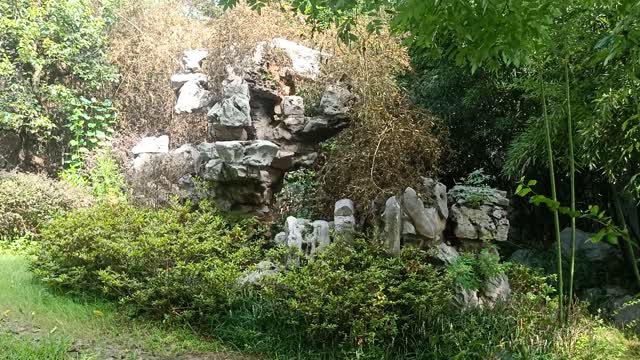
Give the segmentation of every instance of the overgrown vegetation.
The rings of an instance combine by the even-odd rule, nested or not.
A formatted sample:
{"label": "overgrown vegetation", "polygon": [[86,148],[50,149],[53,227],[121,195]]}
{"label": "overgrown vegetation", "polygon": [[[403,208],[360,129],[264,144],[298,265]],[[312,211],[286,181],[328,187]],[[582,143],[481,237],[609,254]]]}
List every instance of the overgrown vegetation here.
{"label": "overgrown vegetation", "polygon": [[[117,79],[117,70],[107,59],[107,30],[115,19],[112,12],[117,2],[105,1],[94,7],[92,1],[50,0],[36,2],[23,0],[0,2],[0,131],[16,133],[19,138],[20,164],[27,168],[40,164],[32,156],[40,154],[50,155],[48,159],[52,164],[61,163],[63,159],[74,160],[73,156],[77,156],[91,147],[110,122],[110,118],[104,118],[110,111],[97,111],[108,107],[108,100],[95,100],[109,84]],[[84,124],[88,119],[99,127],[92,128]]]}
{"label": "overgrown vegetation", "polygon": [[0,240],[6,240],[36,233],[41,225],[52,219],[56,216],[68,211],[91,204],[93,200],[90,195],[67,184],[50,179],[43,175],[30,174],[13,172],[0,172]]}

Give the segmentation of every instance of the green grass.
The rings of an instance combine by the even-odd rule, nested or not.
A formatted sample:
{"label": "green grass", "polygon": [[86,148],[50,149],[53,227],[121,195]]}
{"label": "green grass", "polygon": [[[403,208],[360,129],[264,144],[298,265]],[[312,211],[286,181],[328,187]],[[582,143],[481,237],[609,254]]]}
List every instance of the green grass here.
{"label": "green grass", "polygon": [[36,281],[28,270],[28,263],[24,256],[0,253],[0,359],[20,360],[25,359],[99,359],[115,356],[133,359],[179,358],[181,354],[192,354],[185,358],[200,359],[195,354],[209,354],[202,358],[241,358],[241,356],[228,353],[220,357],[211,354],[223,354],[221,344],[217,341],[201,338],[188,329],[170,329],[159,323],[141,320],[132,320],[117,311],[117,305],[95,300],[82,300],[51,292]]}

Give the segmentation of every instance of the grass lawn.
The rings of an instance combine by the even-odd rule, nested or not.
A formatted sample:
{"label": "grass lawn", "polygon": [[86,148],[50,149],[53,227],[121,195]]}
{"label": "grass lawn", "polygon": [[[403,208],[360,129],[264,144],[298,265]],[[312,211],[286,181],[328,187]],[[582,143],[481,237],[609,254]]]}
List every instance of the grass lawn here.
{"label": "grass lawn", "polygon": [[168,329],[157,323],[139,320],[132,320],[119,313],[115,305],[98,301],[82,301],[58,294],[54,294],[35,281],[28,269],[28,263],[24,256],[0,253],[0,360],[87,359],[246,359],[256,358],[225,351],[217,340],[201,338],[188,329]]}

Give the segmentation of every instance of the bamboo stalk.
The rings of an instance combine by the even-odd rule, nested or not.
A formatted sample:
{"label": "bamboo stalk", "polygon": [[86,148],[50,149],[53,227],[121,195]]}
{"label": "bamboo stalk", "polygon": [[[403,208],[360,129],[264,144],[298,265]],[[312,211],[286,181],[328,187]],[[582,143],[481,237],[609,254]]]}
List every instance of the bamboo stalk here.
{"label": "bamboo stalk", "polygon": [[568,63],[565,63],[566,94],[568,115],[567,120],[568,131],[569,153],[570,172],[571,212],[571,248],[570,265],[569,288],[569,292],[567,308],[567,314],[565,320],[568,321],[573,302],[574,277],[575,267],[576,232],[576,217],[574,216],[576,209],[575,178],[575,163],[574,148],[573,129],[571,107],[570,89],[569,68]]}
{"label": "bamboo stalk", "polygon": [[[543,107],[543,115],[546,132],[546,141],[549,164],[549,172],[551,185],[552,201],[557,202],[556,184],[555,177],[555,172],[553,158],[553,149],[551,139],[550,121],[548,115],[545,90],[543,82],[542,72],[540,72],[540,83],[542,95]],[[555,236],[557,247],[557,257],[558,293],[558,319],[559,323],[562,323],[564,316],[564,298],[563,278],[562,259],[560,233],[559,218],[558,209],[552,209],[554,218]]]}

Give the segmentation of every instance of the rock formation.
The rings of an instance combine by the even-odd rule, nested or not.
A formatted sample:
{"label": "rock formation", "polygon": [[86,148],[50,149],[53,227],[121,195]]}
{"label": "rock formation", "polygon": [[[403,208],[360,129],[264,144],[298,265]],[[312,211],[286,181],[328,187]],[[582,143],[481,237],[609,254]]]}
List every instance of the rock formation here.
{"label": "rock formation", "polygon": [[[180,71],[171,77],[171,86],[178,96],[174,107],[176,114],[191,113],[206,113],[210,143],[194,144],[176,144],[180,149],[169,151],[168,137],[162,137],[162,151],[147,151],[149,138],[134,147],[134,170],[141,173],[150,158],[180,154],[182,159],[187,162],[185,173],[178,184],[193,198],[207,197],[213,200],[221,209],[263,213],[268,212],[274,192],[279,190],[285,172],[301,166],[311,166],[315,163],[319,143],[337,134],[349,124],[349,112],[356,98],[344,84],[335,84],[328,86],[320,101],[319,111],[311,116],[306,114],[304,99],[296,94],[296,79],[314,80],[320,75],[320,60],[328,55],[284,39],[273,39],[272,41],[259,43],[251,57],[235,68],[230,66],[226,68],[227,77],[222,84],[222,98],[214,104],[207,75],[202,72],[202,64],[209,54],[206,49],[187,50],[183,54]],[[355,220],[346,215],[339,219],[338,229],[353,227]],[[195,179],[203,179],[207,186],[196,193]]]}

